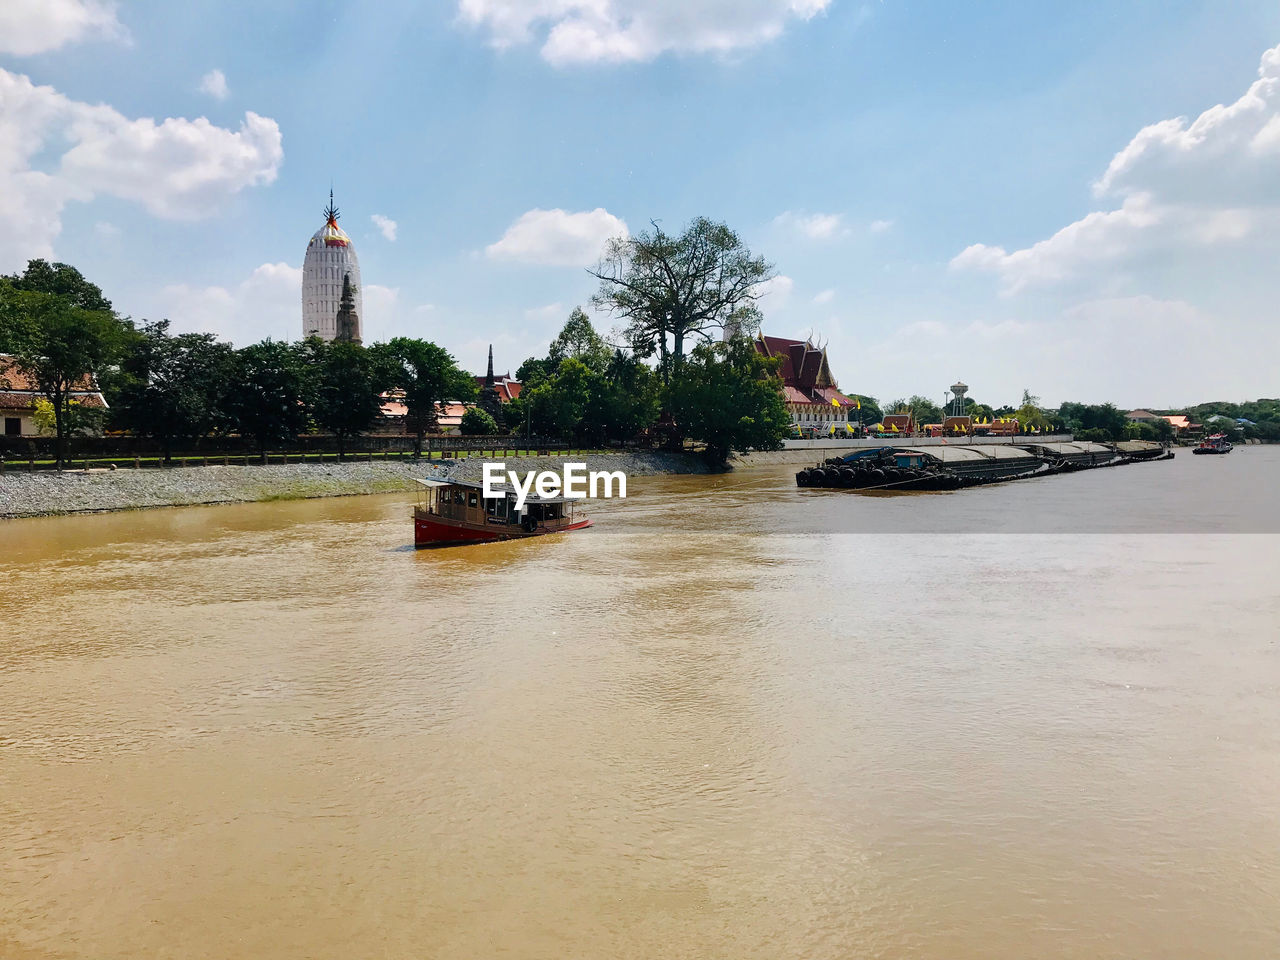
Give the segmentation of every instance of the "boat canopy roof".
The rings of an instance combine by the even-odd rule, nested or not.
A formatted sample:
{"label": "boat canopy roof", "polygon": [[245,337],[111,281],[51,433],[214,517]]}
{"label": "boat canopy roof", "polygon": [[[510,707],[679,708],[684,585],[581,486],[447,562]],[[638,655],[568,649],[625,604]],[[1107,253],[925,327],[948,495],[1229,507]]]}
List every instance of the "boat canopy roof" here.
{"label": "boat canopy roof", "polygon": [[[483,483],[458,479],[430,478],[415,478],[415,481],[429,488],[456,487],[479,490],[483,490]],[[552,504],[569,502],[569,498],[559,496],[553,497],[540,497],[532,488],[525,498],[527,503]],[[497,484],[504,496],[513,496],[515,491],[507,488],[508,484],[504,481]]]}

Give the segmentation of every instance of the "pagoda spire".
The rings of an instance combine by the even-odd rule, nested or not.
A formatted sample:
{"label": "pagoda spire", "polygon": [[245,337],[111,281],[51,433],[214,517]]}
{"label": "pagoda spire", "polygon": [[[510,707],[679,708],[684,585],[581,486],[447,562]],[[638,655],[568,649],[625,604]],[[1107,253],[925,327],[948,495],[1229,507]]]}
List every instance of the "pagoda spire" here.
{"label": "pagoda spire", "polygon": [[329,226],[336,226],[336,222],[339,218],[340,214],[334,203],[333,189],[331,185],[329,193],[329,203],[324,211],[324,215]]}
{"label": "pagoda spire", "polygon": [[488,350],[488,362],[484,387],[488,388],[493,388],[495,380],[493,362],[493,349],[491,343]]}

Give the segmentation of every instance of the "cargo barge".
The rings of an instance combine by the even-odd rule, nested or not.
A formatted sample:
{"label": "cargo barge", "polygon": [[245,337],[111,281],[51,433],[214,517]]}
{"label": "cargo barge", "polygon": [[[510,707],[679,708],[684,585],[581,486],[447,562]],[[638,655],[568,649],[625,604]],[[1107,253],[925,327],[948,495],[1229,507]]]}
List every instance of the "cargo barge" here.
{"label": "cargo barge", "polygon": [[1144,441],[1110,444],[1082,441],[1056,441],[993,445],[889,446],[861,450],[797,472],[796,481],[799,487],[905,491],[942,491],[1148,460],[1171,459],[1173,454],[1161,444]]}

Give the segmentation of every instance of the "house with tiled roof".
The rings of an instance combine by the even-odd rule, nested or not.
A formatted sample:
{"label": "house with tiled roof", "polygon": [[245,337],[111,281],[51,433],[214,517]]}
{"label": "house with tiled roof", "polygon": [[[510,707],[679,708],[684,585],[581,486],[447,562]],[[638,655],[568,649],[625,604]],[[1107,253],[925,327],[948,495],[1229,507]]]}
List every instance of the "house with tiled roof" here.
{"label": "house with tiled roof", "polygon": [[[9,437],[33,437],[39,435],[34,420],[37,401],[44,396],[34,381],[14,364],[12,357],[0,353],[0,433]],[[91,409],[106,409],[108,404],[91,376],[76,384],[70,395],[72,403]]]}
{"label": "house with tiled roof", "polygon": [[822,434],[846,433],[858,419],[856,401],[841,392],[831,372],[825,348],[816,347],[810,340],[795,340],[758,334],[753,342],[756,350],[761,356],[782,358],[779,373],[782,379],[783,398],[793,423],[802,433],[815,432]]}

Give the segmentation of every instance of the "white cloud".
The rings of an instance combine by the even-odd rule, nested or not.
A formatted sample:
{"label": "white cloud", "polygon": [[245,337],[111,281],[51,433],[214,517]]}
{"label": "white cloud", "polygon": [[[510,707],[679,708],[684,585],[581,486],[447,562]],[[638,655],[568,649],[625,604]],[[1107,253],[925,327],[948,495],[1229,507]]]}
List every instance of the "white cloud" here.
{"label": "white cloud", "polygon": [[794,287],[794,282],[791,277],[779,274],[760,284],[757,289],[759,298],[768,298],[769,305],[773,307],[779,307],[788,300]]}
{"label": "white cloud", "polygon": [[382,234],[387,241],[391,242],[395,242],[397,238],[398,225],[396,221],[379,214],[371,214],[371,220]]}
{"label": "white cloud", "polygon": [[225,75],[222,70],[215,68],[204,75],[201,79],[198,89],[218,100],[226,100],[230,92]]}
{"label": "white cloud", "polygon": [[895,222],[893,219],[878,219],[870,222],[868,229],[870,233],[877,234],[885,232],[891,228]]}
{"label": "white cloud", "polygon": [[812,302],[817,305],[828,304],[834,299],[835,293],[835,289],[827,289],[820,292],[813,297]]}
{"label": "white cloud", "polygon": [[68,44],[91,38],[127,40],[127,32],[117,19],[115,4],[92,0],[5,0],[0,5],[0,53],[24,56],[52,51]]}
{"label": "white cloud", "polygon": [[569,312],[559,301],[539,307],[529,308],[524,311],[525,321],[540,325],[558,319],[562,320],[567,318]]}
{"label": "white cloud", "polygon": [[775,217],[774,224],[787,229],[796,231],[812,240],[828,240],[848,235],[849,231],[845,225],[841,214],[819,213],[808,214],[794,211],[787,211]]}
{"label": "white cloud", "polygon": [[[300,296],[302,269],[283,262],[262,264],[253,271],[248,278],[233,286],[194,287],[186,284],[173,284],[161,288],[149,318],[169,318],[175,332],[213,333],[239,347],[270,337],[277,340],[296,340],[302,336]],[[366,287],[363,298],[368,301],[369,291]]]}
{"label": "white cloud", "polygon": [[129,119],[109,106],[78,103],[48,86],[36,86],[27,77],[0,69],[0,219],[7,227],[0,239],[0,270],[20,266],[28,257],[53,256],[53,242],[61,230],[61,210],[72,200],[87,202],[100,193],[138,202],[156,216],[175,219],[197,218],[213,214],[228,197],[249,186],[273,182],[283,158],[281,133],[275,121],[248,112],[237,131],[212,125],[206,118]]}
{"label": "white cloud", "polygon": [[979,243],[969,246],[952,260],[953,268],[984,270],[1000,275],[1006,295],[1028,287],[1077,280],[1114,284],[1119,271],[1151,263],[1195,265],[1209,250],[1246,242],[1280,252],[1276,227],[1280,224],[1280,49],[1279,45],[1263,54],[1258,80],[1232,105],[1212,107],[1189,124],[1184,117],[1160,122],[1144,128],[1113,159],[1094,187],[1096,197],[1120,197],[1120,207],[1091,213],[1028,248],[1008,252],[1002,247]]}
{"label": "white cloud", "polygon": [[117,237],[121,234],[120,228],[110,222],[104,221],[97,221],[94,226],[95,232],[101,237],[110,239]]}
{"label": "white cloud", "polygon": [[829,8],[830,0],[646,0],[458,0],[459,18],[466,24],[486,29],[494,47],[501,48],[540,41],[542,58],[557,66],[598,62],[647,62],[665,53],[700,54],[727,54],[761,45],[778,37],[790,20],[808,20]]}
{"label": "white cloud", "polygon": [[598,259],[608,239],[629,236],[627,224],[601,207],[587,212],[570,212],[560,209],[534,209],[525,213],[510,226],[500,240],[486,247],[488,257],[540,264],[583,267]]}

